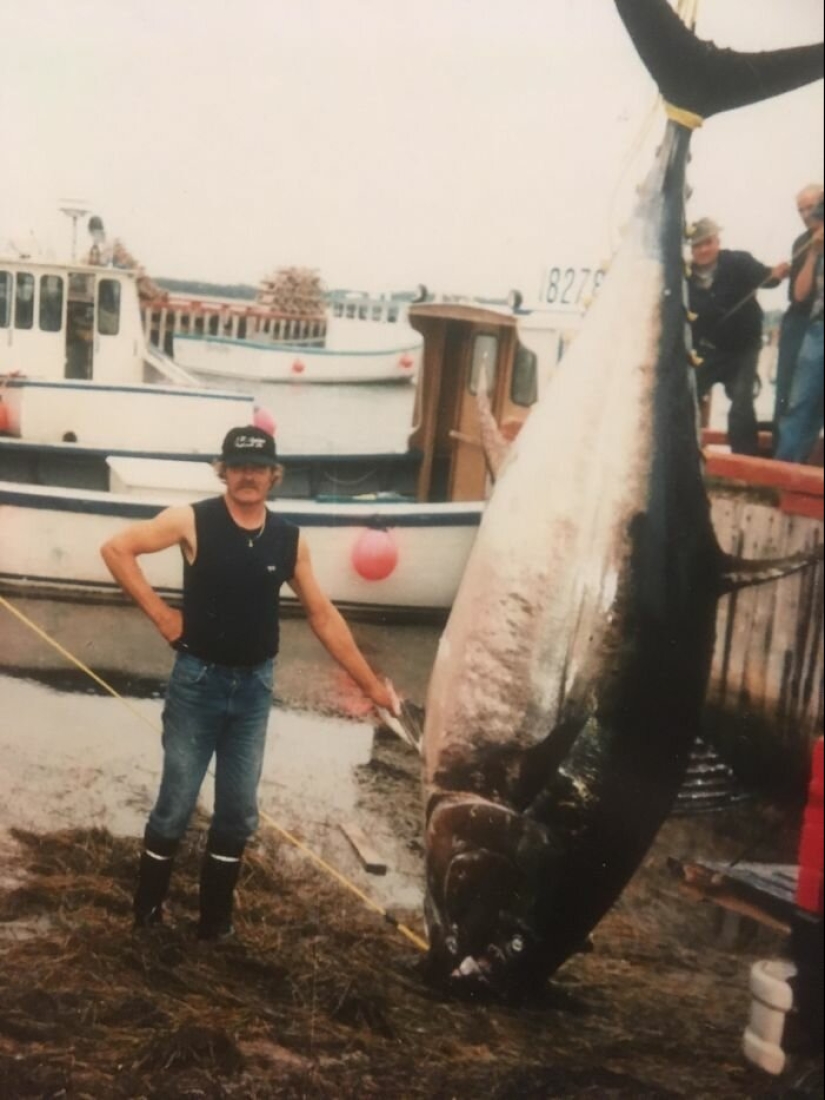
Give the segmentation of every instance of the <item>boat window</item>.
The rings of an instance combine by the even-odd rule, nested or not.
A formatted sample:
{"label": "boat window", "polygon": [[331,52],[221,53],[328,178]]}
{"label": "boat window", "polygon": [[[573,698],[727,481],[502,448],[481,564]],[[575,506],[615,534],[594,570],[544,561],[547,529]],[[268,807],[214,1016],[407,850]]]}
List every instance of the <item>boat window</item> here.
{"label": "boat window", "polygon": [[9,328],[11,317],[12,275],[8,272],[0,271],[0,328]]}
{"label": "boat window", "polygon": [[39,324],[41,331],[54,332],[60,332],[62,325],[63,303],[63,291],[64,285],[62,277],[55,275],[42,275],[40,281]]}
{"label": "boat window", "polygon": [[237,337],[240,341],[246,339],[247,335],[247,318],[241,317],[238,322]]}
{"label": "boat window", "polygon": [[218,314],[212,314],[208,320],[208,334],[212,336],[217,336],[219,331],[219,326],[220,320]]}
{"label": "boat window", "polygon": [[35,283],[34,276],[28,273],[19,273],[17,277],[15,308],[15,327],[19,329],[29,329],[33,328],[34,310],[34,301]]}
{"label": "boat window", "polygon": [[511,400],[516,406],[529,407],[537,401],[538,397],[537,355],[519,342],[516,352],[511,383]]}
{"label": "boat window", "polygon": [[98,317],[97,326],[99,334],[114,336],[119,334],[120,324],[121,287],[119,281],[111,279],[100,279],[98,286]]}
{"label": "boat window", "polygon": [[476,335],[473,344],[472,361],[469,384],[470,392],[475,395],[478,391],[479,379],[483,368],[486,374],[488,394],[492,396],[495,389],[497,363],[498,359],[498,339],[495,335],[481,333]]}

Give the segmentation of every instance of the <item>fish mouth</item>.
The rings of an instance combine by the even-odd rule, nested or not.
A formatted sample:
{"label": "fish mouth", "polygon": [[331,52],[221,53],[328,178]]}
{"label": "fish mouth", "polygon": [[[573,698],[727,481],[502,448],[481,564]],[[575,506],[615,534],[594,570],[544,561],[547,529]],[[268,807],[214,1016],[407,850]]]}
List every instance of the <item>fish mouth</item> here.
{"label": "fish mouth", "polygon": [[458,996],[483,997],[511,1001],[523,998],[533,991],[533,984],[527,980],[536,952],[536,945],[533,936],[526,932],[522,934],[517,932],[500,944],[489,944],[483,952],[465,955],[450,973],[447,979],[447,987]]}
{"label": "fish mouth", "polygon": [[459,995],[486,995],[508,998],[534,985],[537,976],[545,971],[539,964],[543,943],[535,930],[540,924],[536,903],[542,894],[541,883],[547,881],[547,837],[542,827],[501,806],[479,800],[449,800],[433,811],[428,827],[430,838],[425,911],[431,946],[425,973],[433,983]]}
{"label": "fish mouth", "polygon": [[541,962],[541,944],[531,930],[524,927],[521,931],[505,932],[499,940],[488,943],[484,948],[468,951],[463,941],[464,937],[447,936],[433,939],[422,972],[426,981],[446,996],[460,1000],[480,1000],[516,1004],[535,998],[546,984],[546,977]]}

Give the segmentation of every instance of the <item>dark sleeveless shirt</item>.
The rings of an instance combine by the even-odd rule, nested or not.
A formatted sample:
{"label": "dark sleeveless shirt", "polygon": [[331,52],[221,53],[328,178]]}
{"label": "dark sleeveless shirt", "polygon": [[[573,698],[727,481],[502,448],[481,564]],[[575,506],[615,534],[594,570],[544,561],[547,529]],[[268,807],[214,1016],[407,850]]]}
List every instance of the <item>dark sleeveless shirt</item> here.
{"label": "dark sleeveless shirt", "polygon": [[183,609],[184,631],[176,647],[205,661],[230,666],[253,666],[275,656],[279,645],[279,597],[281,585],[292,578],[296,564],[299,529],[268,510],[262,533],[246,531],[233,521],[223,497],[205,499],[194,504],[197,549],[195,562],[189,565],[184,556]]}

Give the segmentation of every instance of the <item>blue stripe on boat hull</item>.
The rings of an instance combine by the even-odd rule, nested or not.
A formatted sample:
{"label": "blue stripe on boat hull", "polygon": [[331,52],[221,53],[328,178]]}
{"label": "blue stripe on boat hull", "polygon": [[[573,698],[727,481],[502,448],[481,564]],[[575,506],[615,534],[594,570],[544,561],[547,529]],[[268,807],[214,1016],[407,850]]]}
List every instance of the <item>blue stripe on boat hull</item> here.
{"label": "blue stripe on boat hull", "polygon": [[[383,511],[372,511],[360,502],[343,506],[352,512],[332,512],[304,513],[278,509],[278,514],[291,523],[305,527],[332,527],[365,526],[422,528],[433,527],[478,527],[483,509],[440,512],[429,511],[423,504],[421,512],[400,512],[396,514]],[[167,505],[119,500],[96,500],[28,493],[24,491],[0,489],[0,505],[99,516],[108,516],[136,520],[152,518]]]}

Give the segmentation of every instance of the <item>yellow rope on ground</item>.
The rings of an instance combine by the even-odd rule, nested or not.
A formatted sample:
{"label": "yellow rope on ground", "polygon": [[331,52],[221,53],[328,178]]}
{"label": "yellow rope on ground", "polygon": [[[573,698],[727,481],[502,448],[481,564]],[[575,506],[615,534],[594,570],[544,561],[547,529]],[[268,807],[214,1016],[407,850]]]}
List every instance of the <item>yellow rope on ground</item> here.
{"label": "yellow rope on ground", "polygon": [[[281,826],[269,815],[262,811],[259,815],[271,828],[362,901],[366,906],[379,915],[398,930],[400,934],[422,951],[428,951],[428,943],[408,927],[394,918],[388,911],[373,900],[345,876],[328,863],[308,846]],[[161,727],[152,719],[133,706],[110,685],[0,594],[0,604],[22,623],[76,667],[88,676],[109,694],[116,699],[157,733],[162,733]]]}
{"label": "yellow rope on ground", "polygon": [[428,943],[402,923],[397,921],[388,911],[376,903],[349,880],[301,841],[282,827],[267,814],[262,811],[260,815],[262,819],[290,843],[308,857],[319,867],[349,890],[367,906],[397,928],[399,932],[422,951],[428,951]]}
{"label": "yellow rope on ground", "polygon": [[7,599],[0,595],[0,606],[4,607],[14,616],[66,659],[89,677],[113,697],[120,700],[123,705],[155,731],[160,732],[157,724],[141,711],[134,707],[113,688],[35,623],[11,604]]}

